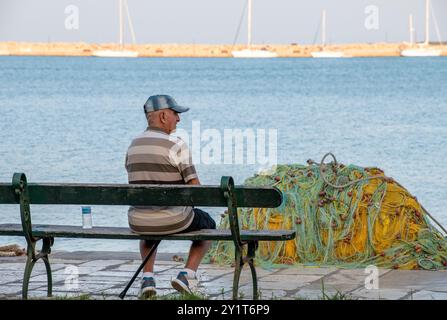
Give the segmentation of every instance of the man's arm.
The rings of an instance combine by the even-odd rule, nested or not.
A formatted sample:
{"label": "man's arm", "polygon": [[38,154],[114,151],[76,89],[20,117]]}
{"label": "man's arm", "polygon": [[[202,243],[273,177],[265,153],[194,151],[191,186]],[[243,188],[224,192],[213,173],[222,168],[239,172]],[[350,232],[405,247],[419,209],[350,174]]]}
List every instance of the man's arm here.
{"label": "man's arm", "polygon": [[187,184],[190,185],[200,185],[200,182],[198,178],[194,178],[194,179],[189,180]]}
{"label": "man's arm", "polygon": [[[192,161],[192,157],[191,153],[186,144],[179,138],[176,144],[179,146],[179,150],[177,154],[177,159],[179,159],[182,161],[174,161],[174,162],[187,185],[200,185],[199,179]],[[186,154],[189,157],[185,157]]]}

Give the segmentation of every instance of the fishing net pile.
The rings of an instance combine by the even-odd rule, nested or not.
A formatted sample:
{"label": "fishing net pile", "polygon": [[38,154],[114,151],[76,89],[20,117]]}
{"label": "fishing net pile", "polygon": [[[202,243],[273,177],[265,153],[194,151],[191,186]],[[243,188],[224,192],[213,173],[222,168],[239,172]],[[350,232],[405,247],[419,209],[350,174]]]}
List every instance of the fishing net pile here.
{"label": "fishing net pile", "polygon": [[[259,242],[256,263],[265,266],[303,264],[308,265],[335,265],[348,268],[375,265],[379,267],[399,269],[421,269],[432,270],[447,269],[447,240],[431,223],[428,213],[406,189],[391,178],[386,177],[383,171],[377,168],[364,168],[353,165],[346,166],[337,163],[334,156],[334,162],[318,164],[309,159],[308,165],[293,164],[289,165],[278,165],[272,174],[256,175],[247,179],[244,184],[248,186],[275,186],[283,192],[284,200],[281,207],[268,209],[250,208],[238,208],[241,229],[296,230],[296,239],[283,242]],[[223,241],[214,243],[209,255],[211,263],[231,264],[234,260],[234,252],[233,243]],[[228,215],[223,213],[219,228],[229,229]]]}

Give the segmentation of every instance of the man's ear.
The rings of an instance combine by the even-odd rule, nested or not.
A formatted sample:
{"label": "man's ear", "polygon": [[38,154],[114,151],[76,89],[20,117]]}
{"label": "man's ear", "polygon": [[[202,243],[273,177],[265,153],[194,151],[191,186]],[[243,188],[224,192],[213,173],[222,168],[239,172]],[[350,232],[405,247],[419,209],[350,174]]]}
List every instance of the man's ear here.
{"label": "man's ear", "polygon": [[166,123],[167,121],[167,116],[165,111],[161,111],[160,116],[159,114],[159,118],[161,122],[162,123]]}

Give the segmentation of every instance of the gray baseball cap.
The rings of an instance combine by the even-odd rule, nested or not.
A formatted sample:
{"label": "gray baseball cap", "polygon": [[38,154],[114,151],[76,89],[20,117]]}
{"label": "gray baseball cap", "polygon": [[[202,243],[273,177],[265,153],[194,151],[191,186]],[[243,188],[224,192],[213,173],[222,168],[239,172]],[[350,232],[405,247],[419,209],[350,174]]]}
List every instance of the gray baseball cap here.
{"label": "gray baseball cap", "polygon": [[167,95],[152,95],[154,96],[150,96],[144,105],[144,112],[146,113],[160,110],[165,109],[170,109],[178,113],[182,113],[185,112],[189,110],[189,108],[181,106],[179,106],[175,100],[171,96]]}

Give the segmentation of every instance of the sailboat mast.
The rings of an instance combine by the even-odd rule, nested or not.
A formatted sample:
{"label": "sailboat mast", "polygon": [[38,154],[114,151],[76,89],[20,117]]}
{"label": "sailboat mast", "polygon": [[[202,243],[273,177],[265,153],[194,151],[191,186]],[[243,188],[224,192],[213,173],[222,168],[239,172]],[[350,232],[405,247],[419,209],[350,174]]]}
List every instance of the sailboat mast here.
{"label": "sailboat mast", "polygon": [[410,44],[413,45],[414,41],[414,33],[413,20],[413,16],[411,13],[409,16],[409,26],[410,40]]}
{"label": "sailboat mast", "polygon": [[124,2],[124,6],[126,11],[127,17],[128,22],[132,38],[132,41],[135,46],[136,43],[136,39],[134,30],[133,25],[130,14],[128,6],[128,4],[127,0],[123,0]]}
{"label": "sailboat mast", "polygon": [[119,0],[119,45],[121,49],[123,46],[123,13],[122,11],[123,3],[122,1],[124,0]]}
{"label": "sailboat mast", "polygon": [[322,13],[322,45],[325,46],[326,44],[326,10],[323,10]]}
{"label": "sailboat mast", "polygon": [[429,17],[430,1],[428,0],[426,0],[425,17],[425,45],[428,45],[429,43]]}
{"label": "sailboat mast", "polygon": [[252,38],[251,40],[252,34],[251,36],[252,30],[252,0],[248,0],[248,36],[248,41],[247,45],[249,49],[251,46]]}

